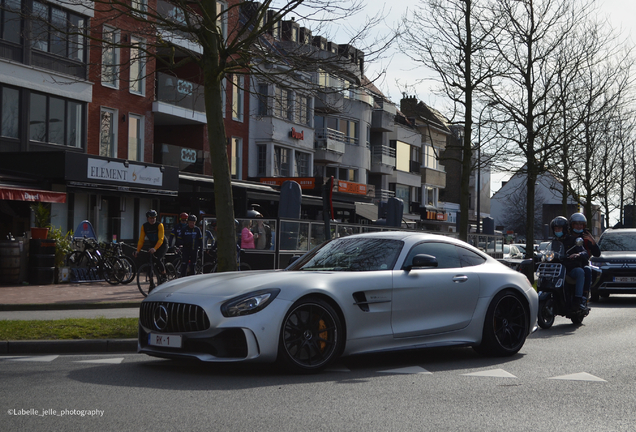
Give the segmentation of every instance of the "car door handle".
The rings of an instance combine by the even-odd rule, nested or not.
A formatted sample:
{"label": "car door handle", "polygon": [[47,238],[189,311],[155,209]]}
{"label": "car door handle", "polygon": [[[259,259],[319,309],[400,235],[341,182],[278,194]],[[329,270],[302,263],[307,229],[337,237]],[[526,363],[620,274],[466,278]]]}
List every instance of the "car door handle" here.
{"label": "car door handle", "polygon": [[465,282],[468,280],[468,276],[464,275],[455,275],[457,276],[453,277],[453,282],[459,282],[457,283]]}

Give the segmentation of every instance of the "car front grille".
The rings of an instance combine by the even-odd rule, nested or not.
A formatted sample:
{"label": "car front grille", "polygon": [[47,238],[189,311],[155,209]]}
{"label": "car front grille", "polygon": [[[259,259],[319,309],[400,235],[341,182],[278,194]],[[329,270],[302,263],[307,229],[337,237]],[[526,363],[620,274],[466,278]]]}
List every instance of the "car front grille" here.
{"label": "car front grille", "polygon": [[179,333],[194,332],[206,330],[210,327],[210,322],[205,311],[200,306],[188,304],[165,302],[143,302],[140,309],[140,321],[143,326],[155,332],[168,333]]}

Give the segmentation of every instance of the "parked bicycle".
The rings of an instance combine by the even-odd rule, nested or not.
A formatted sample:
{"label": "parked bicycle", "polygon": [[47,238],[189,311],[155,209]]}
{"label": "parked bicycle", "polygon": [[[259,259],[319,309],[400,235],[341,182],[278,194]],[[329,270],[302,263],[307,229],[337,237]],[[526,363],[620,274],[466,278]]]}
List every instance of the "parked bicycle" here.
{"label": "parked bicycle", "polygon": [[104,280],[111,284],[117,284],[121,282],[126,272],[126,266],[121,259],[115,256],[106,256],[100,251],[98,243],[94,239],[88,238],[84,238],[80,240],[82,243],[82,250],[77,250],[70,253],[65,257],[66,266],[70,267],[72,279],[79,281],[91,281]]}
{"label": "parked bicycle", "polygon": [[150,292],[159,285],[167,281],[177,278],[177,272],[174,266],[171,262],[166,262],[164,257],[160,260],[166,271],[163,275],[160,270],[159,260],[152,254],[145,250],[140,251],[149,254],[149,262],[142,264],[137,271],[137,281],[138,289],[144,297],[147,297]]}
{"label": "parked bicycle", "polygon": [[133,281],[137,274],[137,266],[133,258],[124,254],[122,250],[123,245],[134,250],[134,247],[123,243],[105,243],[99,245],[105,255],[110,256],[114,256],[120,259],[124,266],[121,283],[123,284],[127,284]]}

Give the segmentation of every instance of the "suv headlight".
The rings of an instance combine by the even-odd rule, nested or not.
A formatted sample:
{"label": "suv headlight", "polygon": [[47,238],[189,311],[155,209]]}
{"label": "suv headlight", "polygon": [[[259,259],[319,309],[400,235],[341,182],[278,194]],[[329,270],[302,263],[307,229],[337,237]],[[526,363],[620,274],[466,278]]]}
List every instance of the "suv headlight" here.
{"label": "suv headlight", "polygon": [[255,313],[263,309],[275,299],[280,292],[280,289],[276,288],[272,289],[266,289],[243,295],[227,301],[221,307],[222,314],[226,317],[234,317],[247,315]]}

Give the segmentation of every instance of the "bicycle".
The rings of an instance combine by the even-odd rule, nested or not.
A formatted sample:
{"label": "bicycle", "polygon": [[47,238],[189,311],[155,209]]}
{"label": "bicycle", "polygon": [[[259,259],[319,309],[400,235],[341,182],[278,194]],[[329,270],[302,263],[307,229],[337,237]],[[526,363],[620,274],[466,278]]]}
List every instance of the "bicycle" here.
{"label": "bicycle", "polygon": [[137,266],[134,260],[130,257],[124,254],[122,250],[122,246],[126,246],[133,249],[137,249],[132,246],[122,243],[104,243],[103,248],[107,256],[114,256],[120,259],[124,265],[123,272],[121,276],[121,284],[127,284],[133,281],[137,274]]}
{"label": "bicycle", "polygon": [[65,259],[66,266],[69,267],[74,278],[81,281],[89,281],[104,280],[110,284],[116,285],[120,283],[125,272],[125,265],[119,257],[111,256],[104,256],[100,250],[98,244],[95,240],[88,238],[81,239],[83,246],[83,250],[77,250],[68,254]]}
{"label": "bicycle", "polygon": [[141,265],[137,272],[137,281],[138,289],[145,298],[154,288],[167,281],[172,280],[177,278],[177,273],[173,264],[169,262],[165,262],[164,258],[160,259],[166,269],[166,273],[162,275],[155,265],[156,258],[146,250],[141,251],[148,253],[150,257],[149,262]]}

